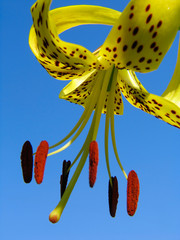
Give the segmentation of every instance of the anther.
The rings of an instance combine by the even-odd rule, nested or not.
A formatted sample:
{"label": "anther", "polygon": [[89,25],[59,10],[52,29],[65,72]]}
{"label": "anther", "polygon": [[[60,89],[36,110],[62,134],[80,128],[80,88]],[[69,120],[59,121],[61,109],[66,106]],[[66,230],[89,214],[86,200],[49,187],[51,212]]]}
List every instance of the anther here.
{"label": "anther", "polygon": [[68,170],[71,164],[71,162],[69,161],[64,160],[63,163],[62,174],[60,178],[61,194],[61,199],[65,191],[68,179],[69,172]]}
{"label": "anther", "polygon": [[129,216],[133,216],[135,214],[137,207],[139,197],[139,193],[140,189],[138,176],[134,170],[130,171],[128,176],[127,183],[127,211]]}
{"label": "anther", "polygon": [[33,165],[33,151],[31,143],[28,141],[26,141],[23,146],[22,148],[21,155],[21,165],[22,169],[23,177],[25,183],[30,183],[32,179]]}
{"label": "anther", "polygon": [[35,179],[38,184],[42,183],[44,174],[46,160],[49,148],[49,146],[48,142],[44,140],[45,141],[41,141],[41,142],[37,149],[35,157],[35,168],[34,166]]}
{"label": "anther", "polygon": [[98,145],[96,141],[92,141],[90,144],[89,151],[89,183],[90,187],[93,187],[95,183],[97,174],[97,170],[99,159],[99,154]]}
{"label": "anther", "polygon": [[118,182],[116,176],[115,177],[111,177],[112,183],[112,185],[109,179],[109,187],[108,191],[109,199],[109,207],[110,215],[113,217],[115,217],[117,206],[119,194],[118,191]]}

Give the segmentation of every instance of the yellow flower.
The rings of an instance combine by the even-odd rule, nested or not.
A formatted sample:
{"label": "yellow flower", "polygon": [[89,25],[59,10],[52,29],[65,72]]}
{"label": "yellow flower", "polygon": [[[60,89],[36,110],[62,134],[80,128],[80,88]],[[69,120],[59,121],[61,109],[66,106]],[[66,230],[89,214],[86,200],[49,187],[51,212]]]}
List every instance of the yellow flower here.
{"label": "yellow flower", "polygon": [[[67,148],[75,141],[86,125],[94,110],[93,119],[88,134],[84,143],[74,161],[69,168],[69,170],[80,157],[78,165],[72,178],[64,193],[60,202],[50,215],[50,219],[53,223],[58,221],[84,165],[89,153],[89,145],[96,140],[100,119],[102,113],[106,114],[105,133],[105,151],[107,168],[111,185],[112,187],[112,181],[109,163],[108,150],[108,143],[109,125],[111,130],[112,143],[117,161],[127,180],[127,175],[121,164],[116,147],[114,124],[114,114],[119,115],[123,115],[123,103],[121,93],[134,106],[174,126],[180,128],[180,51],[179,49],[176,69],[167,89],[161,97],[150,93],[144,88],[137,78],[133,71],[144,72],[148,72],[157,69],[160,63],[171,45],[180,26],[180,4],[179,0],[149,0],[148,2],[143,0],[133,0],[128,4],[123,13],[107,8],[96,6],[87,6],[85,5],[64,7],[49,11],[51,0],[38,0],[31,8],[33,20],[33,25],[30,31],[29,42],[32,51],[40,63],[52,77],[61,80],[71,80],[69,84],[61,91],[59,97],[68,101],[82,105],[85,109],[78,122],[66,137],[56,144],[50,147],[51,149],[60,145],[69,139],[69,141],[57,150],[48,154],[49,156],[59,152]],[[62,41],[58,35],[64,31],[71,28],[83,24],[99,24],[114,25],[104,44],[92,54],[88,49],[78,45]]]}

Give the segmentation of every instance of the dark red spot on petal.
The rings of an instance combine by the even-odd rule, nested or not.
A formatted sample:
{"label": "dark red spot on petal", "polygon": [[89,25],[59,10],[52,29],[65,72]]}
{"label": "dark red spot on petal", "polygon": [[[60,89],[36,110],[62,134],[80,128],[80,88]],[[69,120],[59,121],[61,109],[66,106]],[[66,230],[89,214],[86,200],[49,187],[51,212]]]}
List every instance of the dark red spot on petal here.
{"label": "dark red spot on petal", "polygon": [[162,25],[162,21],[160,20],[157,25],[157,29],[158,28]]}
{"label": "dark red spot on petal", "polygon": [[145,9],[146,12],[150,10],[150,4],[148,4]]}
{"label": "dark red spot on petal", "polygon": [[143,45],[140,45],[137,49],[137,53],[141,52],[143,48]]}
{"label": "dark red spot on petal", "polygon": [[137,46],[138,42],[136,41],[134,41],[131,47],[133,49]]}
{"label": "dark red spot on petal", "polygon": [[152,32],[154,28],[154,25],[153,25],[149,28],[149,32]]}
{"label": "dark red spot on petal", "polygon": [[157,32],[154,32],[152,36],[152,38],[155,38],[157,36]]}
{"label": "dark red spot on petal", "polygon": [[130,61],[126,63],[126,66],[129,66],[133,63]]}
{"label": "dark red spot on petal", "polygon": [[125,45],[123,47],[123,51],[126,51],[128,47],[129,46]]}
{"label": "dark red spot on petal", "polygon": [[117,40],[117,43],[120,43],[121,42],[121,38],[120,36]]}
{"label": "dark red spot on petal", "polygon": [[132,19],[134,15],[132,12],[129,16],[129,19]]}
{"label": "dark red spot on petal", "polygon": [[145,57],[141,57],[139,60],[139,62],[143,62],[145,59]]}
{"label": "dark red spot on petal", "polygon": [[153,42],[150,46],[150,48],[154,48],[156,46],[156,42]]}
{"label": "dark red spot on petal", "polygon": [[138,33],[139,29],[138,27],[135,27],[133,31],[133,35],[136,35]]}
{"label": "dark red spot on petal", "polygon": [[151,14],[147,17],[146,22],[146,24],[148,24],[152,18],[152,14]]}
{"label": "dark red spot on petal", "polygon": [[159,48],[157,45],[154,49],[154,52],[157,52]]}

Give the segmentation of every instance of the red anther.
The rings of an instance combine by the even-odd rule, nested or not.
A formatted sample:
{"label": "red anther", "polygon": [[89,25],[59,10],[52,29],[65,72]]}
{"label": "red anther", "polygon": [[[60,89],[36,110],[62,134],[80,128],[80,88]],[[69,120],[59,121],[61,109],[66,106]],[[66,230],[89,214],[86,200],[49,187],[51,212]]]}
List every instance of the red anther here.
{"label": "red anther", "polygon": [[64,160],[63,163],[62,174],[60,178],[61,194],[61,199],[65,191],[68,179],[69,172],[68,170],[71,164],[71,162],[69,161]]}
{"label": "red anther", "polygon": [[98,143],[96,141],[92,141],[90,144],[89,151],[89,183],[90,187],[93,187],[95,183],[97,174],[97,169],[99,160],[99,156]]}
{"label": "red anther", "polygon": [[26,141],[23,146],[22,148],[21,155],[21,165],[23,174],[23,178],[25,183],[30,183],[32,179],[33,165],[33,151],[31,143],[28,141]]}
{"label": "red anther", "polygon": [[118,182],[116,176],[115,177],[111,177],[112,182],[112,186],[109,179],[109,187],[108,191],[109,199],[109,207],[110,215],[113,217],[115,217],[117,206],[119,196],[118,189]]}
{"label": "red anther", "polygon": [[139,196],[140,189],[139,180],[137,175],[135,171],[133,170],[129,172],[127,183],[127,211],[129,216],[133,216],[135,214],[137,207]]}
{"label": "red anther", "polygon": [[48,152],[49,148],[49,146],[48,142],[44,140],[45,141],[41,141],[41,142],[37,149],[35,157],[35,168],[34,166],[35,179],[38,184],[42,183],[44,174],[45,165]]}

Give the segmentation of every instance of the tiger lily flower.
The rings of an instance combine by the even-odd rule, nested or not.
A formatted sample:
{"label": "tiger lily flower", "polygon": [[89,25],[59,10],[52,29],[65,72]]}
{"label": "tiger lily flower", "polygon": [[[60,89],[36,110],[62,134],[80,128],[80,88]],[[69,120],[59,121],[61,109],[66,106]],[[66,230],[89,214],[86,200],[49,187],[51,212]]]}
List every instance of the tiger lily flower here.
{"label": "tiger lily flower", "polygon": [[[168,87],[161,97],[150,93],[146,90],[137,78],[134,71],[145,73],[157,69],[172,43],[180,27],[180,0],[131,0],[122,13],[111,9],[97,6],[71,6],[59,8],[49,11],[51,0],[39,0],[32,6],[31,10],[33,21],[33,25],[30,31],[29,41],[30,47],[35,56],[40,63],[53,78],[61,80],[72,80],[62,90],[59,95],[60,98],[83,106],[85,110],[77,123],[67,136],[60,141],[49,148],[52,149],[64,143],[60,148],[48,154],[48,156],[61,152],[72,144],[84,129],[91,115],[94,113],[91,125],[86,140],[69,168],[72,168],[75,162],[80,159],[74,174],[71,179],[60,201],[57,206],[51,213],[49,217],[50,221],[54,223],[58,221],[68,200],[78,178],[89,154],[89,148],[91,143],[95,146],[101,114],[106,114],[105,131],[105,154],[108,173],[111,186],[112,186],[112,178],[109,164],[108,145],[109,128],[110,126],[113,147],[116,159],[126,179],[128,179],[127,175],[121,163],[116,146],[114,124],[114,115],[123,115],[123,107],[122,94],[133,106],[142,110],[180,129],[180,49],[179,49],[176,69]],[[84,47],[79,45],[62,41],[58,35],[71,28],[83,24],[99,24],[114,25],[103,45],[93,53]],[[95,155],[90,153],[93,157],[95,164],[97,150],[93,150]]]}

